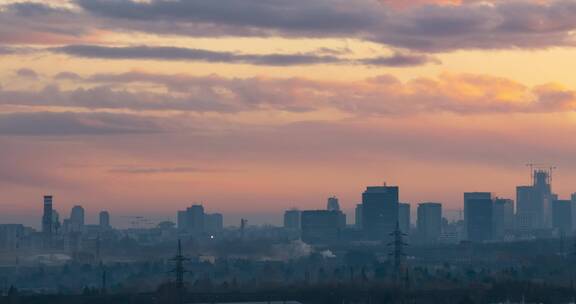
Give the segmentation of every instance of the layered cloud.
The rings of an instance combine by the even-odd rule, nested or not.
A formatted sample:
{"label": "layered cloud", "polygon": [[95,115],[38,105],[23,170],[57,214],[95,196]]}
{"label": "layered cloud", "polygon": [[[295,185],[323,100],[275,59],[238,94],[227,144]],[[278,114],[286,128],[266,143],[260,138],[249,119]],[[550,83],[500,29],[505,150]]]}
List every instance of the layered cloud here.
{"label": "layered cloud", "polygon": [[457,5],[442,5],[434,4],[419,6],[404,11],[392,11],[386,6],[379,6],[377,1],[360,0],[356,1],[323,0],[305,1],[270,1],[240,0],[228,1],[218,0],[207,2],[199,0],[187,1],[157,1],[139,2],[124,0],[109,1],[95,0],[79,0],[78,3],[85,11],[136,29],[140,27],[148,31],[167,32],[170,27],[172,34],[225,36],[230,35],[278,35],[312,37],[354,37],[378,42],[388,45],[416,50],[437,52],[465,49],[541,48],[555,46],[572,46],[574,42],[571,33],[576,26],[576,3],[570,0],[560,0],[552,2],[518,1],[498,1],[490,4],[474,1]]}
{"label": "layered cloud", "polygon": [[62,112],[58,113],[48,112],[27,112],[23,113],[0,113],[0,135],[23,136],[79,136],[100,135],[152,133],[162,132],[162,128],[158,125],[149,119],[131,115],[114,114],[106,113],[84,113]]}
{"label": "layered cloud", "polygon": [[[299,78],[266,78],[262,77],[234,78],[215,76],[194,76],[182,74],[175,75],[134,72],[115,74],[96,74],[84,77],[68,72],[56,74],[57,81],[74,80],[76,88],[62,89],[53,83],[38,91],[0,90],[0,104],[14,106],[86,108],[94,110],[107,109],[142,111],[176,111],[198,113],[231,113],[269,111],[283,111],[297,113],[332,110],[353,115],[370,116],[403,115],[439,113],[474,114],[507,113],[539,113],[570,112],[576,110],[576,92],[556,84],[547,84],[529,87],[509,79],[471,74],[443,74],[433,78],[422,77],[403,82],[391,75],[385,75],[360,81],[334,81]],[[31,70],[24,70],[28,74],[36,74]]]}
{"label": "layered cloud", "polygon": [[576,4],[571,0],[541,1],[523,0],[486,2],[482,1],[466,1],[457,5],[443,5],[452,1],[431,1],[399,11],[392,9],[387,2],[383,4],[375,0],[357,0],[353,1],[333,0],[292,1],[288,0],[239,0],[227,1],[221,0],[205,1],[201,0],[147,1],[115,0],[76,0],[77,8],[56,8],[36,3],[21,3],[5,6],[0,13],[0,42],[16,44],[29,43],[47,44],[103,41],[102,33],[134,31],[167,36],[181,35],[191,37],[269,36],[316,38],[351,38],[372,41],[388,46],[426,52],[444,52],[465,49],[511,49],[520,48],[531,49],[574,45],[573,32],[576,28]]}
{"label": "layered cloud", "polygon": [[311,53],[283,54],[248,54],[176,47],[154,47],[144,46],[122,47],[109,47],[93,45],[69,45],[51,49],[51,51],[79,57],[116,60],[121,59],[143,60],[194,61],[217,63],[243,64],[277,66],[311,65],[322,64],[357,64],[375,66],[388,66],[395,67],[416,66],[431,63],[440,63],[436,58],[420,54],[398,53],[388,56],[360,59],[349,59],[341,57]]}

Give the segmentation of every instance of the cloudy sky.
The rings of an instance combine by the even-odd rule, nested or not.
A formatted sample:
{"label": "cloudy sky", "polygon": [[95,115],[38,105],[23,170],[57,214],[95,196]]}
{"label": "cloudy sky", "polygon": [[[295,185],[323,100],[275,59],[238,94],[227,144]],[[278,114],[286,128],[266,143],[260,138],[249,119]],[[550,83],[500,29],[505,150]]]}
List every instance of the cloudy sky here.
{"label": "cloudy sky", "polygon": [[424,201],[440,201],[449,209],[461,209],[463,191],[491,191],[500,196],[514,198],[515,186],[529,182],[527,162],[557,165],[553,187],[563,198],[576,191],[576,76],[576,0],[461,0],[80,0],[18,1],[0,0],[0,221],[39,223],[42,194],[53,193],[57,209],[66,217],[71,206],[80,202],[92,215],[106,208],[121,221],[120,215],[154,215],[167,218],[194,202],[203,202],[207,210],[225,212],[231,224],[241,215],[252,214],[252,223],[276,223],[286,207],[323,208],[328,195],[337,195],[346,209],[353,209],[366,185],[393,184],[401,186],[401,200],[414,204]]}

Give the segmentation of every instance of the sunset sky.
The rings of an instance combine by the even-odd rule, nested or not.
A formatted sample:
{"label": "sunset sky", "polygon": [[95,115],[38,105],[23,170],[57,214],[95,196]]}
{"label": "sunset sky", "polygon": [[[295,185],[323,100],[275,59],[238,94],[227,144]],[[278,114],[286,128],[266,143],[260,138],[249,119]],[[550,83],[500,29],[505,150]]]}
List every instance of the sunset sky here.
{"label": "sunset sky", "polygon": [[207,210],[225,213],[229,225],[244,215],[253,223],[278,223],[284,208],[324,208],[326,198],[336,194],[346,210],[352,210],[366,186],[386,183],[400,186],[400,200],[414,204],[425,201],[442,202],[446,209],[461,209],[463,191],[491,191],[497,196],[515,198],[515,186],[529,183],[528,162],[557,165],[553,182],[554,191],[567,198],[576,188],[576,1],[495,0],[491,1],[403,0],[73,0],[16,1],[0,0],[0,222],[23,222],[39,226],[43,194],[54,194],[56,209],[66,218],[72,205],[81,204],[88,210],[91,223],[99,210],[109,209],[118,225],[122,215],[141,215],[174,219],[176,210],[201,201]]}

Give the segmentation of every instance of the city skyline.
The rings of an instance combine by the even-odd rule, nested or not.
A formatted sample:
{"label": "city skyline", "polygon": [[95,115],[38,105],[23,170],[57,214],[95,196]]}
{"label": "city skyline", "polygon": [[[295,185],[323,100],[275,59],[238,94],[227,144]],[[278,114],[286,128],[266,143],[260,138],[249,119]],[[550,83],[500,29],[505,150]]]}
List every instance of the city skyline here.
{"label": "city skyline", "polygon": [[572,303],[576,297],[576,145],[576,0],[0,0],[0,286],[0,304],[136,303],[181,304],[206,303],[428,303],[432,304],[521,303]]}
{"label": "city skyline", "polygon": [[[444,202],[433,203],[429,200],[410,202],[399,199],[400,205],[408,205],[410,225],[416,225],[416,215],[419,214],[421,205],[439,204],[444,211],[442,217],[450,221],[465,220],[466,198],[467,193],[486,195],[497,202],[511,201],[512,205],[512,213],[520,212],[517,216],[524,217],[523,213],[525,209],[522,205],[518,209],[518,200],[526,200],[525,195],[521,189],[530,188],[532,184],[546,183],[549,191],[553,191],[552,181],[554,172],[558,168],[550,166],[528,164],[532,173],[530,183],[522,184],[516,186],[517,191],[514,195],[506,196],[494,192],[464,191],[464,199],[455,208],[451,208]],[[285,216],[280,213],[285,210],[340,210],[340,197],[332,194],[324,197],[325,201],[311,205],[299,205],[293,204],[288,208],[273,210],[268,213],[249,212],[243,213],[229,213],[224,210],[216,210],[226,214],[224,225],[229,226],[239,226],[240,220],[247,218],[251,219],[250,224],[259,225],[280,225],[286,221]],[[116,214],[112,208],[113,217],[109,214],[109,210],[103,209],[86,211],[87,224],[97,224],[101,219],[101,213],[107,213],[108,219],[113,218],[118,228],[127,228],[134,227],[133,218],[140,218],[145,219],[146,223],[142,228],[151,227],[163,221],[180,222],[179,215],[175,216],[173,212],[150,214],[134,212],[127,214]],[[65,214],[67,210],[71,210],[71,219],[78,214],[74,215],[79,207],[82,211],[82,221],[84,221],[85,215],[84,205],[77,203],[70,206],[64,204],[57,207],[53,205],[54,195],[44,195],[44,209],[48,200],[50,206],[48,210]],[[7,224],[22,223],[38,229],[43,228],[45,220],[43,216],[40,224],[37,220],[36,215],[29,214],[23,218],[15,218]],[[348,219],[347,225],[358,225],[357,210],[357,203],[351,204],[343,203],[342,211]],[[560,202],[573,201],[576,196],[576,191],[566,195],[560,195],[554,192],[549,192]],[[214,211],[210,206],[210,202],[194,201],[191,206],[208,206]],[[544,210],[538,210],[537,214],[544,214]],[[383,188],[379,186],[370,186],[367,188]],[[186,208],[191,204],[184,204],[180,207]],[[363,200],[361,194],[359,202]],[[387,183],[382,183],[385,188]],[[4,216],[14,216],[8,214]],[[397,219],[402,222],[401,218]]]}

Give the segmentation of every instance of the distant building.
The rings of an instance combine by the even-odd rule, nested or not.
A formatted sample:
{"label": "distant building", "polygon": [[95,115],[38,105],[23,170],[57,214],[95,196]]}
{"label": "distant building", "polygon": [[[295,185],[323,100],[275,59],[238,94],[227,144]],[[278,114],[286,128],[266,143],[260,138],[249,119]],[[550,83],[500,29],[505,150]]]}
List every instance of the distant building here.
{"label": "distant building", "polygon": [[99,225],[100,229],[105,230],[109,229],[111,228],[110,219],[110,215],[108,211],[101,211],[99,214]]}
{"label": "distant building", "polygon": [[503,240],[507,234],[511,233],[514,229],[514,201],[510,199],[495,198],[493,208],[493,235],[495,239],[499,240]]}
{"label": "distant building", "polygon": [[442,205],[439,203],[426,202],[428,203],[422,203],[418,205],[417,214],[417,225],[418,235],[423,242],[428,243],[434,243],[438,241],[441,235],[442,229]]}
{"label": "distant building", "polygon": [[44,209],[43,207],[42,227],[42,231],[44,235],[44,236],[48,238],[52,236],[53,230],[53,218],[52,220],[53,212],[53,198],[51,195],[47,195],[45,196],[44,197],[43,203]]}
{"label": "distant building", "polygon": [[361,229],[362,229],[362,224],[363,210],[361,202],[360,204],[357,204],[355,210],[355,224],[356,228]]}
{"label": "distant building", "polygon": [[19,224],[0,224],[0,249],[7,250],[15,250],[22,247],[22,242],[24,237],[24,233],[25,229],[23,225]]}
{"label": "distant building", "polygon": [[556,200],[552,202],[552,222],[553,228],[558,230],[559,233],[566,234],[572,232],[572,208],[571,204],[572,204],[571,200]]}
{"label": "distant building", "polygon": [[340,239],[342,231],[346,225],[346,216],[340,211],[316,210],[310,210],[308,211],[302,211],[301,218],[302,240],[307,243],[318,243],[333,242]]}
{"label": "distant building", "polygon": [[449,223],[444,217],[443,221],[443,225],[442,232],[439,239],[439,243],[452,244],[456,244],[460,242],[465,239],[464,230],[464,222],[460,221]]}
{"label": "distant building", "polygon": [[330,211],[340,211],[340,207],[338,198],[334,196],[327,199],[327,210]]}
{"label": "distant building", "polygon": [[301,224],[301,213],[300,211],[296,209],[291,209],[293,210],[289,210],[285,211],[284,216],[284,228],[295,231],[300,230]]}
{"label": "distant building", "polygon": [[472,192],[470,193],[464,193],[464,217],[467,240],[475,242],[480,242],[490,240],[493,238],[493,205],[492,194],[488,192]]}
{"label": "distant building", "polygon": [[394,186],[374,186],[370,187],[367,187],[362,196],[362,225],[365,236],[371,239],[378,240],[388,240],[391,234],[394,230],[398,222],[399,206],[399,188]]}
{"label": "distant building", "polygon": [[223,225],[223,215],[219,213],[214,213],[210,214],[206,214],[205,217],[205,231],[210,234],[212,235],[219,234],[222,232],[224,226]]}
{"label": "distant building", "polygon": [[69,222],[70,227],[69,228],[71,232],[82,232],[84,228],[85,222],[85,211],[83,207],[79,205],[75,205],[71,210]]}
{"label": "distant building", "polygon": [[411,216],[411,209],[410,204],[404,203],[399,203],[399,219],[398,217],[400,229],[403,233],[408,234],[409,234],[410,230]]}
{"label": "distant building", "polygon": [[537,169],[532,172],[532,179],[533,181],[531,186],[521,186],[517,187],[517,228],[521,231],[532,231],[551,227],[552,217],[551,206],[554,196],[551,191],[550,176],[550,172],[546,170]]}
{"label": "distant building", "polygon": [[188,233],[196,235],[202,235],[205,231],[205,216],[204,207],[199,204],[195,204],[183,211],[178,211],[178,229],[182,232]]}

